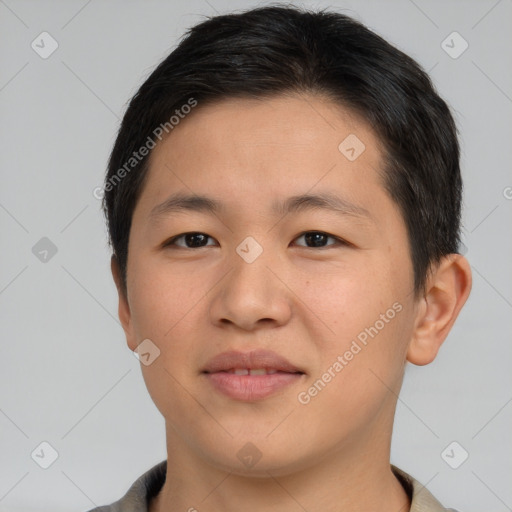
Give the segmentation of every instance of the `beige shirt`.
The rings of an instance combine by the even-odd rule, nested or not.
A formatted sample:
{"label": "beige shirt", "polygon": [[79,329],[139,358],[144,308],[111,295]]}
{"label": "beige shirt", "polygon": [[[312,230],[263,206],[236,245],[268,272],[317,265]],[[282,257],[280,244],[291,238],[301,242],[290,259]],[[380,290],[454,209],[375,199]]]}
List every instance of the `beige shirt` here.
{"label": "beige shirt", "polygon": [[[163,461],[152,468],[135,481],[125,495],[118,501],[110,505],[93,509],[88,512],[148,512],[148,504],[152,498],[156,496],[162,487],[165,481],[166,471],[166,461]],[[458,512],[453,509],[447,509],[443,507],[425,487],[409,475],[395,466],[391,465],[392,471],[398,479],[411,499],[411,507],[409,512],[445,512],[449,511]]]}

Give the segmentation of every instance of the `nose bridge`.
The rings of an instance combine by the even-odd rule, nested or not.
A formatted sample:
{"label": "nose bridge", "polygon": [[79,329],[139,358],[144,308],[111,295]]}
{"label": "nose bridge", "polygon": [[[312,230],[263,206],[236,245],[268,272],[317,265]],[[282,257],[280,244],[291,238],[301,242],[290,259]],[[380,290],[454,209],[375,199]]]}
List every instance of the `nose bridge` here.
{"label": "nose bridge", "polygon": [[277,252],[270,248],[270,237],[259,237],[247,236],[235,247],[235,253],[228,259],[231,270],[223,281],[219,292],[212,303],[211,310],[212,322],[224,322],[228,321],[247,329],[254,327],[259,320],[272,320],[278,323],[284,323],[288,317],[290,309],[285,285],[275,276],[279,274],[277,263],[279,259]]}
{"label": "nose bridge", "polygon": [[252,236],[247,236],[238,245],[235,250],[236,255],[231,258],[234,270],[230,280],[230,287],[234,293],[239,295],[239,300],[244,301],[253,301],[255,305],[260,301],[262,305],[269,300],[277,283],[272,282],[273,273],[268,269],[276,266],[277,254],[275,249],[271,249],[270,237],[259,236],[258,239]]}

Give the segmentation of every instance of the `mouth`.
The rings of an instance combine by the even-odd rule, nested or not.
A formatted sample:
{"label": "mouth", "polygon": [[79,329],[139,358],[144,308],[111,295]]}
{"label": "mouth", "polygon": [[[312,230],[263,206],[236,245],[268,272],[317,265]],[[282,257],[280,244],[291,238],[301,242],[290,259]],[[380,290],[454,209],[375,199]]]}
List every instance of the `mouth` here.
{"label": "mouth", "polygon": [[201,373],[216,391],[234,400],[247,401],[261,400],[281,391],[302,379],[305,373],[286,359],[271,351],[256,350],[249,352],[239,352],[233,351],[220,354],[209,361]]}
{"label": "mouth", "polygon": [[238,375],[273,375],[281,371],[274,368],[265,369],[267,368],[254,369],[250,368],[240,368],[238,369],[230,369],[226,371],[226,373]]}

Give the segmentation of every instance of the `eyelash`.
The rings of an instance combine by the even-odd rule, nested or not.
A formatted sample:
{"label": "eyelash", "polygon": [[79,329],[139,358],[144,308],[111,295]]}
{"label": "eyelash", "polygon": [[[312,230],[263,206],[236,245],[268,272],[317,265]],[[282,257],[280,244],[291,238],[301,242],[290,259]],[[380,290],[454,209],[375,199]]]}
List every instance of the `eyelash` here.
{"label": "eyelash", "polygon": [[[316,234],[325,235],[330,238],[336,241],[338,243],[325,246],[318,247],[298,246],[308,249],[326,249],[331,247],[342,246],[350,246],[350,243],[340,238],[325,232],[313,230],[311,231],[304,231],[293,240],[295,240],[302,237],[307,234]],[[164,243],[162,246],[166,248],[171,247],[175,247],[181,249],[195,250],[204,248],[209,246],[191,247],[184,247],[175,245],[176,241],[188,235],[205,235],[210,239],[214,238],[205,233],[199,232],[187,232],[173,237]]]}

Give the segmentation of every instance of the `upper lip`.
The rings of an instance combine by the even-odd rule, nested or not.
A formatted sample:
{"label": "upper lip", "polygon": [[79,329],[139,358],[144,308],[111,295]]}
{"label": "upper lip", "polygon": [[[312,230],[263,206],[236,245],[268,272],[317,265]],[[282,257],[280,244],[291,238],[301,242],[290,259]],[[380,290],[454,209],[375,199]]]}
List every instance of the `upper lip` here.
{"label": "upper lip", "polygon": [[305,373],[292,364],[285,358],[272,351],[266,350],[255,350],[250,352],[229,351],[221,353],[211,359],[202,370],[203,373],[213,373],[223,371],[228,371],[234,369],[271,369],[291,373]]}

